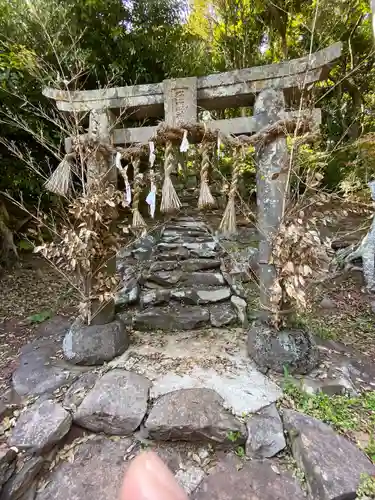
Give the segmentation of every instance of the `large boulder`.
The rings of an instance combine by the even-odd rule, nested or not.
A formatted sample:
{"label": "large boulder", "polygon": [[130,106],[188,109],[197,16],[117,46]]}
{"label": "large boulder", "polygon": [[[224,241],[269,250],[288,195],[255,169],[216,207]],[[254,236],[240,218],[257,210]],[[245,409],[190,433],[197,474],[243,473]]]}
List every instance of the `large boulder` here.
{"label": "large boulder", "polygon": [[121,435],[128,435],[135,431],[141,423],[146,413],[149,389],[151,384],[148,379],[138,374],[118,369],[115,369],[103,375],[83,400],[74,416],[74,422],[83,427],[95,432],[103,432],[108,434]]}
{"label": "large boulder", "polygon": [[248,433],[248,437],[246,445],[246,454],[251,457],[260,459],[267,458],[271,458],[281,451],[286,447],[286,443],[284,435],[283,426],[281,419],[275,404],[272,404],[251,417],[247,424]]}
{"label": "large boulder", "polygon": [[75,364],[90,365],[99,365],[112,360],[115,357],[123,354],[129,345],[129,334],[123,322],[119,319],[104,325],[85,325],[78,321],[73,324],[63,340],[63,350],[65,358],[70,362]]}
{"label": "large boulder", "polygon": [[319,357],[318,351],[312,337],[309,333],[302,330],[289,330],[285,329],[280,331],[275,330],[262,323],[259,323],[252,326],[248,331],[247,340],[248,354],[255,362],[260,370],[265,374],[269,369],[282,374],[287,368],[290,373],[297,373],[304,374],[309,372],[316,367]]}
{"label": "large boulder", "polygon": [[288,433],[291,441],[293,454],[298,464],[304,470],[308,487],[314,500],[332,500],[338,498],[354,498],[359,484],[361,474],[366,473],[370,475],[375,474],[375,467],[368,459],[361,450],[342,436],[337,434],[327,424],[306,415],[290,410],[284,410],[283,415],[284,426]]}
{"label": "large boulder", "polygon": [[72,423],[72,419],[69,413],[60,405],[49,400],[46,400],[41,402],[37,402],[21,414],[17,422],[9,439],[9,445],[14,446],[19,449],[37,453],[41,453],[50,449],[64,437],[70,429]]}
{"label": "large boulder", "polygon": [[223,444],[240,444],[246,441],[246,427],[223,407],[223,400],[213,389],[183,389],[166,394],[158,399],[151,410],[145,425],[151,438],[159,440],[205,441]]}

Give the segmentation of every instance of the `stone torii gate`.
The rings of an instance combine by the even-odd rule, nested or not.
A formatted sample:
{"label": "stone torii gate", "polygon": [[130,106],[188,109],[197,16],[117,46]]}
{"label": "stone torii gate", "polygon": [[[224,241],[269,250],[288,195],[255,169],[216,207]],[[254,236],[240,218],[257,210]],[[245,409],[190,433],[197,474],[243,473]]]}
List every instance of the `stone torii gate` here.
{"label": "stone torii gate", "polygon": [[[299,119],[301,109],[285,111],[294,102],[300,102],[301,93],[313,84],[326,78],[333,63],[341,56],[342,44],[337,43],[320,51],[301,58],[276,64],[243,69],[201,77],[194,77],[166,80],[161,83],[71,92],[47,88],[43,91],[44,95],[55,100],[58,109],[67,113],[89,114],[89,133],[79,138],[83,140],[98,139],[103,143],[107,143],[113,147],[147,143],[157,130],[156,126],[115,128],[116,114],[124,110],[127,116],[138,121],[145,118],[158,118],[171,128],[197,123],[198,110],[221,110],[229,108],[240,108],[253,106],[253,116],[205,122],[208,129],[213,129],[227,136],[249,136],[280,120]],[[264,311],[270,310],[269,290],[275,279],[275,269],[269,262],[271,254],[271,240],[279,226],[287,183],[288,158],[286,136],[275,138],[259,151],[257,158],[257,183],[258,225],[261,236],[260,249],[260,270],[261,304]],[[87,177],[103,174],[100,162],[93,159],[88,167]],[[318,126],[322,120],[319,108],[309,112],[309,118]],[[115,183],[117,172],[112,164],[107,164],[111,180]],[[66,138],[65,145],[67,154],[72,150],[73,138]]]}

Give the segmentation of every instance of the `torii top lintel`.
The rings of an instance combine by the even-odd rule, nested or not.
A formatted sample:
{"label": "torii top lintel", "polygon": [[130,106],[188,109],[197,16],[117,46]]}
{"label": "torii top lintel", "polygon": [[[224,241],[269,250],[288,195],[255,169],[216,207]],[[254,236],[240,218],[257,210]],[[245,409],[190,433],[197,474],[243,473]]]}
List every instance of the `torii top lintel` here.
{"label": "torii top lintel", "polygon": [[[343,45],[339,42],[324,49],[301,58],[274,64],[237,70],[196,78],[197,105],[204,109],[221,109],[248,105],[250,97],[266,88],[285,89],[302,88],[315,82],[325,79],[333,63],[340,57]],[[93,110],[113,108],[123,108],[137,110],[137,118],[144,116],[162,116],[164,103],[164,83],[140,85],[70,92],[49,88],[44,89],[43,94],[56,101],[58,109],[65,111],[87,112]],[[179,80],[174,80],[177,87]]]}

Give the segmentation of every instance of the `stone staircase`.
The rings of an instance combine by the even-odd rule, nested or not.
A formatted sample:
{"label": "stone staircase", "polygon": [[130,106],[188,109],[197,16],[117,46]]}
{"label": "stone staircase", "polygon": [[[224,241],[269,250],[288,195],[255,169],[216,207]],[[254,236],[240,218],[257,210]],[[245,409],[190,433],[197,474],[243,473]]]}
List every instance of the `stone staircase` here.
{"label": "stone staircase", "polygon": [[207,225],[201,220],[188,217],[181,217],[165,224],[159,234],[150,235],[137,243],[133,248],[119,254],[117,264],[123,280],[123,287],[117,298],[117,307],[126,323],[139,330],[159,329],[164,330],[188,330],[207,327],[220,327],[246,323],[246,302],[240,295],[226,273],[222,272],[225,253],[218,241],[211,233]]}

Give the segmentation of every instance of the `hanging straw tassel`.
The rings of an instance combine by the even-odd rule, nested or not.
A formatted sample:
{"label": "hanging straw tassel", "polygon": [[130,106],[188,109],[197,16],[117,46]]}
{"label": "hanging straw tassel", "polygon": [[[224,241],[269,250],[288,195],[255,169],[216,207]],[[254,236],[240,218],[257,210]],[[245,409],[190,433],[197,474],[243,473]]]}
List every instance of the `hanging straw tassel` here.
{"label": "hanging straw tassel", "polygon": [[75,158],[75,153],[67,153],[56,169],[44,185],[47,190],[62,196],[66,196],[71,186],[71,181],[72,159]]}
{"label": "hanging straw tassel", "polygon": [[240,173],[240,164],[241,156],[236,152],[233,166],[233,170],[231,183],[228,198],[228,202],[221,221],[219,229],[220,232],[225,235],[230,235],[235,234],[237,229],[236,224],[236,212],[235,201]]}
{"label": "hanging straw tassel", "polygon": [[173,170],[174,166],[174,156],[173,145],[171,141],[167,141],[166,146],[165,154],[164,175],[164,181],[162,191],[161,212],[166,213],[173,212],[180,209],[181,203],[176,192],[174,187],[170,176]]}
{"label": "hanging straw tassel", "polygon": [[210,188],[208,184],[208,179],[210,164],[210,147],[209,143],[205,142],[202,145],[202,153],[201,174],[201,178],[200,193],[198,203],[198,207],[200,209],[213,207],[215,205],[215,201],[211,193]]}
{"label": "hanging straw tassel", "polygon": [[140,158],[136,158],[132,161],[134,176],[134,194],[132,208],[133,206],[133,215],[132,228],[138,228],[145,229],[146,224],[139,210],[139,206],[141,190],[141,175],[139,171]]}

